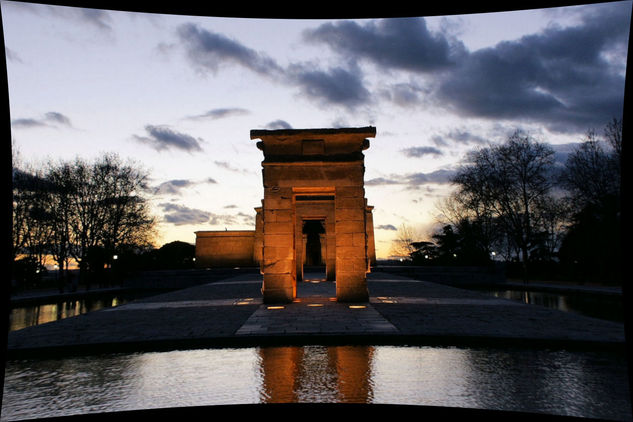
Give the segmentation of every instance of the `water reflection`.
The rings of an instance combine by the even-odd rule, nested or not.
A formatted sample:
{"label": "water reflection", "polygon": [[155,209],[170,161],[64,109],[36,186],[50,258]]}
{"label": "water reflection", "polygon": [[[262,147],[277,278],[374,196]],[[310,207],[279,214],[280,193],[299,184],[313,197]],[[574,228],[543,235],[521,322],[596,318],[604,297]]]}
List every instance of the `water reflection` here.
{"label": "water reflection", "polygon": [[560,294],[547,292],[518,290],[496,290],[487,292],[496,297],[514,300],[529,304],[536,305],[597,318],[620,322],[624,320],[622,297],[615,295],[595,295],[579,293],[577,294]]}
{"label": "water reflection", "polygon": [[305,346],[301,347],[259,348],[261,360],[262,388],[260,401],[268,403],[324,402],[335,403],[372,403],[371,368],[374,347],[345,346],[336,347]]}
{"label": "water reflection", "polygon": [[84,413],[168,407],[266,403],[367,403],[424,405],[523,411],[619,420],[631,420],[631,412],[626,359],[619,354],[534,350],[499,350],[426,347],[308,346],[202,350],[125,354],[42,361],[11,361],[7,364],[1,420],[48,417]]}
{"label": "water reflection", "polygon": [[56,303],[19,307],[12,308],[10,312],[9,331],[17,330],[31,326],[43,324],[83,314],[100,309],[122,305],[126,303],[127,299],[120,297],[110,297],[106,298],[62,301]]}

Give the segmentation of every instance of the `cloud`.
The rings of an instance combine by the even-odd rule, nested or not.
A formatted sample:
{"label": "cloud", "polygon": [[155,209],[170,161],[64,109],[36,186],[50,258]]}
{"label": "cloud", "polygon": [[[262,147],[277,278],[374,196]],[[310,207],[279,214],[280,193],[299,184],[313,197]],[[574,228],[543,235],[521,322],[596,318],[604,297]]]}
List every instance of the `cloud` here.
{"label": "cloud", "polygon": [[155,188],[153,189],[153,193],[157,195],[180,195],[184,189],[203,183],[216,184],[217,182],[212,178],[208,178],[203,181],[199,182],[183,179],[176,179],[167,181],[160,184]]}
{"label": "cloud", "polygon": [[31,4],[23,2],[7,2],[3,4],[3,8],[8,7],[16,8],[39,15],[43,13],[68,19],[84,24],[87,24],[95,27],[101,31],[110,33],[113,30],[110,24],[111,20],[110,13],[106,10],[89,8],[49,5]]}
{"label": "cloud", "polygon": [[187,51],[188,59],[204,73],[209,72],[215,73],[221,65],[232,64],[243,66],[259,74],[271,76],[282,70],[273,59],[223,35],[206,30],[194,24],[188,23],[180,26],[177,32],[180,39],[184,44]]}
{"label": "cloud", "polygon": [[283,129],[292,129],[292,126],[287,122],[283,120],[279,119],[279,120],[272,121],[265,125],[265,128],[270,130]]}
{"label": "cloud", "polygon": [[191,120],[203,120],[208,119],[212,120],[234,116],[249,114],[248,110],[241,108],[220,108],[216,109],[210,110],[202,114],[186,117]]}
{"label": "cloud", "polygon": [[23,61],[16,52],[9,48],[5,46],[5,52],[6,58],[8,61],[12,61],[18,63],[24,63]]}
{"label": "cloud", "polygon": [[623,2],[589,7],[580,24],[567,27],[552,26],[540,33],[526,36],[517,40],[501,42],[493,47],[478,50],[464,57],[459,66],[442,78],[436,97],[462,115],[498,119],[520,119],[544,124],[552,130],[561,132],[584,131],[589,126],[600,125],[614,117],[620,117],[622,112],[624,89],[624,75],[621,69],[623,64],[614,65],[611,52],[627,42],[630,14],[630,3]]}
{"label": "cloud", "polygon": [[411,157],[422,157],[426,155],[430,155],[437,156],[443,155],[443,152],[438,149],[434,147],[412,147],[401,150],[406,156]]}
{"label": "cloud", "polygon": [[255,216],[239,212],[236,214],[218,214],[198,209],[190,208],[186,206],[172,203],[161,203],[159,205],[164,213],[164,222],[176,225],[195,225],[206,224],[214,226],[250,225],[254,224]]}
{"label": "cloud", "polygon": [[397,18],[368,22],[362,25],[356,22],[346,21],[322,24],[319,28],[304,31],[304,37],[307,41],[325,44],[346,58],[363,59],[387,69],[397,69],[418,72],[428,72],[453,66],[465,51],[463,44],[452,40],[443,34],[434,34],[429,31],[424,18]]}
{"label": "cloud", "polygon": [[45,113],[42,117],[38,118],[23,118],[13,119],[11,123],[12,127],[17,128],[24,128],[47,127],[58,127],[59,125],[67,127],[72,127],[71,121],[68,117],[61,113],[52,111]]}
{"label": "cloud", "polygon": [[451,129],[448,133],[441,135],[435,135],[431,138],[435,145],[440,146],[446,146],[450,143],[448,141],[466,146],[471,145],[485,145],[488,141],[487,139],[481,136],[474,134],[467,130],[457,128]]}
{"label": "cloud", "polygon": [[161,195],[166,194],[176,195],[180,195],[182,190],[195,184],[195,183],[189,180],[177,179],[179,180],[172,180],[165,182],[161,183],[155,190],[155,194]]}
{"label": "cloud", "polygon": [[397,180],[384,178],[385,177],[380,177],[378,178],[370,179],[363,184],[366,186],[376,186],[383,185],[400,184],[401,182]]}
{"label": "cloud", "polygon": [[164,221],[176,225],[201,224],[209,222],[212,216],[212,213],[197,209],[190,208],[182,205],[167,203],[163,203],[159,205],[165,214],[164,217]]}
{"label": "cloud", "polygon": [[178,29],[178,35],[184,46],[190,62],[203,73],[217,73],[222,66],[236,65],[243,67],[263,76],[271,77],[277,82],[293,87],[297,87],[306,98],[316,100],[326,105],[339,105],[350,107],[365,103],[370,98],[369,91],[365,88],[361,70],[352,63],[345,66],[337,66],[324,70],[312,63],[294,63],[285,68],[278,65],[275,60],[263,53],[258,52],[240,43],[221,34],[212,32],[193,24],[183,24]]}
{"label": "cloud", "polygon": [[397,229],[394,225],[388,224],[386,225],[380,225],[376,226],[377,231],[378,230],[382,230],[397,231]]}
{"label": "cloud", "polygon": [[190,152],[195,151],[201,151],[202,149],[201,145],[202,139],[198,138],[197,139],[189,135],[177,132],[165,126],[158,126],[148,125],[144,127],[148,135],[149,136],[141,136],[133,135],[133,138],[138,141],[149,145],[158,151],[172,149],[178,149]]}
{"label": "cloud", "polygon": [[47,121],[51,121],[57,123],[59,123],[65,126],[72,126],[69,118],[62,114],[58,112],[49,112],[45,114],[45,118]]}
{"label": "cloud", "polygon": [[305,96],[318,101],[327,105],[340,105],[346,107],[355,107],[366,103],[370,97],[370,93],[363,83],[361,70],[357,67],[353,65],[348,69],[338,66],[324,71],[317,68],[316,66],[304,64],[293,64],[288,68],[287,75],[290,81],[299,87]]}
{"label": "cloud", "polygon": [[369,180],[370,181],[365,182],[365,186],[403,185],[409,188],[416,188],[426,184],[449,184],[455,172],[449,169],[440,169],[435,171],[427,173],[421,172],[405,174],[406,175],[392,175],[387,178],[382,177]]}
{"label": "cloud", "polygon": [[239,169],[232,166],[231,163],[224,161],[214,161],[214,164],[224,169],[232,172],[243,173],[247,173],[248,171],[244,169]]}

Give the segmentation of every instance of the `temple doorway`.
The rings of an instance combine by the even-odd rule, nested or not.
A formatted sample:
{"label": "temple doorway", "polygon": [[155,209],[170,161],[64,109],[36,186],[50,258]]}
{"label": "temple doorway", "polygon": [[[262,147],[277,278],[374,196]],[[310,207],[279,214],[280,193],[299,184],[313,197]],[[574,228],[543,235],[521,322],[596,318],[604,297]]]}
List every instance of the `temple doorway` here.
{"label": "temple doorway", "polygon": [[326,232],[324,219],[314,219],[312,220],[304,220],[302,226],[302,230],[304,246],[303,269],[303,281],[316,283],[317,282],[326,281],[326,265],[325,261],[326,251],[326,245],[325,236]]}

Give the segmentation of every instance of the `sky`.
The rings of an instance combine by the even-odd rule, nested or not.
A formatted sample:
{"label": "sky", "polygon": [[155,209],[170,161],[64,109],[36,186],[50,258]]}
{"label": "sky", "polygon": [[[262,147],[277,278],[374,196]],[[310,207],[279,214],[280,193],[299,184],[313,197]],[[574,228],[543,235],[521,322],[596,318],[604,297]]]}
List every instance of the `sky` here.
{"label": "sky", "polygon": [[22,161],[36,166],[50,160],[94,159],[114,151],[125,161],[131,160],[150,174],[150,203],[159,223],[158,246],[176,240],[195,243],[195,230],[254,230],[255,207],[261,206],[263,195],[261,172],[262,153],[250,138],[251,129],[376,127],[376,135],[365,152],[365,195],[374,212],[377,258],[387,258],[398,228],[405,224],[427,237],[438,222],[438,202],[451,192],[450,177],[469,150],[505,141],[515,130],[522,130],[538,141],[551,144],[560,159],[592,129],[600,131],[610,119],[621,118],[632,1],[625,1],[512,12],[368,19],[286,19],[234,18],[143,13],[0,1],[5,47],[13,149]]}

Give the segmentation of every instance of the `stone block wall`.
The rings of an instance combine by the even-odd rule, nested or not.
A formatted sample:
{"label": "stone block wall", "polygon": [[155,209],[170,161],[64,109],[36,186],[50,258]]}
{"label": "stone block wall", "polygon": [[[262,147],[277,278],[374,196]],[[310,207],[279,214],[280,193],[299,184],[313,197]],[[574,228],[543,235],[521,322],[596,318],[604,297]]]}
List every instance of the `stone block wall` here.
{"label": "stone block wall", "polygon": [[196,234],[196,267],[200,268],[217,267],[250,267],[256,265],[253,254],[255,243],[255,231],[198,231]]}

